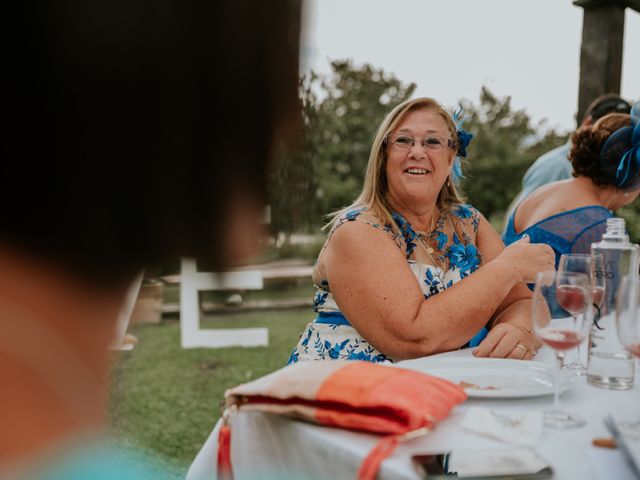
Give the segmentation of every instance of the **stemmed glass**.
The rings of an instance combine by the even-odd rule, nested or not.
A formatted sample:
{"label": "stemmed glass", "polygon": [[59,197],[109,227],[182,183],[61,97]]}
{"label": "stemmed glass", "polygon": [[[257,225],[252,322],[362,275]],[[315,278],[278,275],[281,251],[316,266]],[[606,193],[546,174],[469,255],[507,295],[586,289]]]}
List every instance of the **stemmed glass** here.
{"label": "stemmed glass", "polygon": [[[624,277],[620,284],[616,299],[616,317],[618,337],[623,346],[635,357],[640,357],[640,278],[635,273]],[[640,438],[640,418],[620,424],[624,432],[632,434],[635,438]]]}
{"label": "stemmed glass", "polygon": [[[575,414],[567,412],[561,409],[559,396],[562,362],[565,352],[577,346],[587,338],[593,317],[593,309],[589,277],[584,273],[546,271],[538,274],[532,301],[532,319],[535,332],[542,342],[555,350],[558,363],[555,381],[554,410],[544,412],[545,425],[555,428],[579,427],[585,425],[586,421],[581,417]],[[578,312],[584,315],[568,315],[567,312]]]}
{"label": "stemmed glass", "polygon": [[[558,268],[558,272],[569,272],[582,273],[586,274],[589,278],[592,299],[595,306],[599,309],[604,299],[605,285],[605,278],[596,274],[599,271],[604,271],[603,266],[603,258],[601,254],[595,253],[593,255],[585,254],[563,254],[560,258]],[[586,374],[586,368],[581,360],[580,345],[578,345],[576,353],[571,363],[567,364],[563,368],[571,370],[577,375],[582,375]],[[577,321],[577,316],[583,312],[570,311],[575,321]]]}

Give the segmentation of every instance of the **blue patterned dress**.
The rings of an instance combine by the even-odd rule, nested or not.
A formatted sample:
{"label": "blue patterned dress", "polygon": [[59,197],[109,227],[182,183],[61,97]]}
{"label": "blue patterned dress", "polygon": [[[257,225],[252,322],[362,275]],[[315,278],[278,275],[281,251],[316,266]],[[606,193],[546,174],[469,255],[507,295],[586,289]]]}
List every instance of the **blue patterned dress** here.
{"label": "blue patterned dress", "polygon": [[[399,248],[403,250],[409,266],[416,277],[425,298],[435,295],[476,271],[481,265],[481,256],[475,245],[480,215],[477,210],[469,205],[458,205],[451,213],[441,216],[436,223],[434,231],[427,235],[417,232],[400,214],[392,213],[395,225],[383,224],[370,212],[364,209],[357,209],[348,212],[341,217],[329,235],[324,248],[337,228],[349,221],[361,221],[388,234]],[[313,278],[316,289],[313,308],[317,315],[316,319],[306,327],[291,354],[288,363],[310,360],[348,359],[376,362],[393,362],[393,360],[376,349],[353,328],[334,300],[327,280],[321,271],[320,261],[314,267]],[[426,241],[434,249],[433,258],[440,267],[418,262],[416,255],[417,241]],[[466,346],[475,346],[487,335],[487,329],[483,328]]]}

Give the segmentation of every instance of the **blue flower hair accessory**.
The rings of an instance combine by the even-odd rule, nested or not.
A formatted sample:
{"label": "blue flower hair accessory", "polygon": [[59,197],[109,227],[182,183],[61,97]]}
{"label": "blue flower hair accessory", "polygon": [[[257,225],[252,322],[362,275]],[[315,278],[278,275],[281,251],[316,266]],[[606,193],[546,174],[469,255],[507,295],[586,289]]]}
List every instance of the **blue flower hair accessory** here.
{"label": "blue flower hair accessory", "polygon": [[454,161],[452,171],[452,179],[457,184],[460,179],[464,177],[461,167],[461,162],[460,157],[466,158],[467,154],[467,148],[473,138],[473,134],[470,133],[461,128],[464,121],[463,115],[463,109],[462,105],[459,105],[459,109],[453,114],[452,118],[456,126],[457,134],[457,155]]}
{"label": "blue flower hair accessory", "polygon": [[458,138],[458,154],[462,157],[466,157],[467,155],[466,149],[474,135],[460,128],[457,132]]}
{"label": "blue flower hair accessory", "polygon": [[600,155],[600,159],[602,168],[605,172],[609,172],[615,181],[616,186],[621,189],[629,191],[640,189],[640,102],[636,102],[631,111],[631,125],[620,128],[611,134],[603,146]]}

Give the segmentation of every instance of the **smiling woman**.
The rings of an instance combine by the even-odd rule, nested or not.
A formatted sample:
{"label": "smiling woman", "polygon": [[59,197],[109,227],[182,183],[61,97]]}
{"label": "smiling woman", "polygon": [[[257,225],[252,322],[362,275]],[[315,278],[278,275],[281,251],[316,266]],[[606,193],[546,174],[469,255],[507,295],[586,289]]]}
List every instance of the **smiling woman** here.
{"label": "smiling woman", "polygon": [[476,209],[465,203],[456,185],[459,172],[459,156],[465,156],[471,135],[457,128],[453,118],[434,99],[420,98],[399,104],[382,122],[373,143],[362,192],[352,205],[334,214],[329,235],[315,265],[313,275],[316,291],[314,306],[317,316],[305,329],[289,360],[354,359],[382,362],[418,357],[478,344],[476,355],[531,359],[539,345],[531,333],[530,294],[524,283],[532,279],[538,271],[553,268],[553,253],[546,245],[531,245],[525,240],[505,249],[496,232]]}

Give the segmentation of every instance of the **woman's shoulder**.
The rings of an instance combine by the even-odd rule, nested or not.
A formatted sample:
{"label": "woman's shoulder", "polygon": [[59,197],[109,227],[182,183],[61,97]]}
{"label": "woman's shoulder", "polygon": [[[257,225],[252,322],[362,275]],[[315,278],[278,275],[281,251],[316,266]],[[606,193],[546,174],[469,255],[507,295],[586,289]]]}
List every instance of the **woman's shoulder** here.
{"label": "woman's shoulder", "polygon": [[341,213],[334,221],[324,246],[323,250],[331,244],[335,243],[333,239],[337,231],[340,231],[340,243],[345,242],[353,246],[360,245],[364,248],[373,242],[377,235],[383,233],[390,238],[397,247],[402,246],[401,235],[390,221],[382,219],[381,216],[370,209],[365,207],[355,207],[357,208],[348,209]]}
{"label": "woman's shoulder", "polygon": [[466,230],[471,229],[472,231],[477,233],[480,221],[483,217],[479,210],[467,203],[462,203],[453,206],[448,215],[451,219],[454,225],[454,226],[463,228]]}
{"label": "woman's shoulder", "polygon": [[549,219],[585,208],[591,208],[597,203],[598,199],[581,187],[577,179],[570,179],[550,183],[537,189],[528,196],[519,204],[514,212],[513,218],[514,230],[518,232],[522,232]]}
{"label": "woman's shoulder", "polygon": [[525,198],[518,207],[519,210],[533,210],[542,205],[544,209],[548,210],[550,215],[557,212],[566,211],[600,204],[600,200],[598,194],[591,188],[585,188],[585,183],[583,177],[581,177],[552,182],[537,189]]}
{"label": "woman's shoulder", "polygon": [[548,183],[540,186],[534,190],[521,201],[519,206],[525,205],[536,204],[540,203],[541,199],[551,199],[566,200],[569,195],[572,199],[578,196],[581,200],[584,195],[584,190],[580,186],[576,184],[575,178],[569,178]]}
{"label": "woman's shoulder", "polygon": [[387,221],[382,220],[379,215],[378,215],[370,209],[366,207],[356,207],[347,210],[338,216],[332,227],[333,230],[347,223],[356,221],[364,223],[381,230],[388,231],[392,231],[392,225]]}
{"label": "woman's shoulder", "polygon": [[478,209],[470,204],[466,203],[462,203],[454,206],[450,214],[458,218],[465,219],[476,217],[480,217],[481,215]]}
{"label": "woman's shoulder", "polygon": [[370,231],[378,230],[386,232],[392,235],[394,234],[392,225],[384,221],[370,209],[366,207],[356,207],[345,210],[336,216],[330,225],[330,229],[325,246],[339,229],[342,237],[351,233],[361,239],[362,235],[366,235]]}

